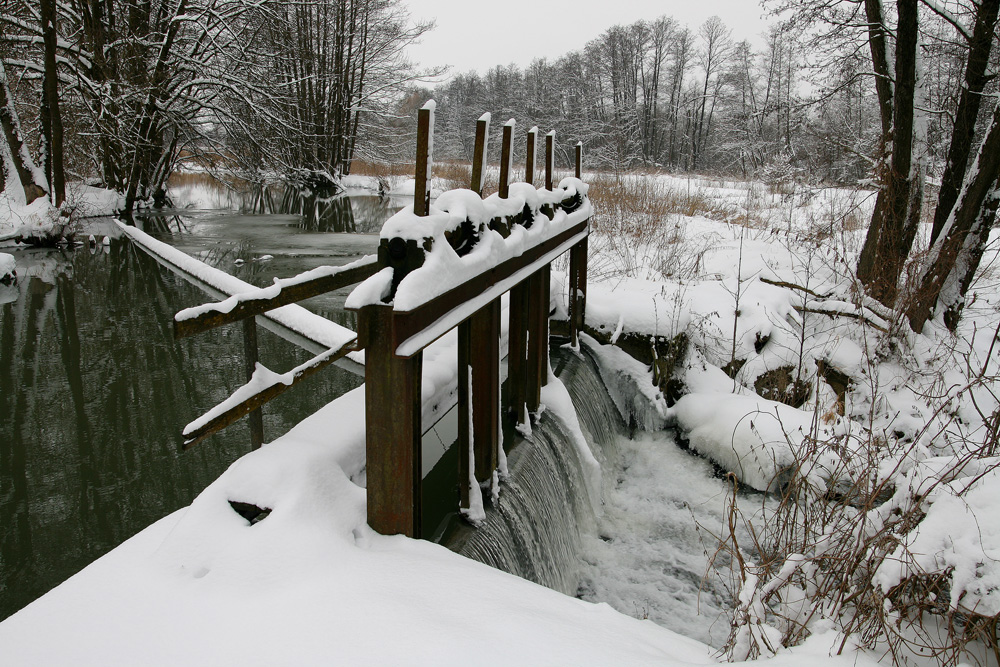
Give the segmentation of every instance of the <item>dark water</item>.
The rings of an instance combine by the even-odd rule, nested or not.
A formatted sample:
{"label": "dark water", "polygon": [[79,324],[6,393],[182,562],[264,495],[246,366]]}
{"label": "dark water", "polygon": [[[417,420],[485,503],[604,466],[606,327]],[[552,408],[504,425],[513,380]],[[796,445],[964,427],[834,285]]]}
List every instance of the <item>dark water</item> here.
{"label": "dark water", "polygon": [[[246,419],[183,454],[179,450],[183,426],[220,401],[243,383],[242,329],[236,324],[175,342],[171,322],[176,311],[211,300],[200,288],[166,269],[125,238],[116,238],[110,246],[60,251],[3,249],[16,257],[19,282],[13,287],[0,286],[0,619],[5,618],[154,521],[191,502],[198,493],[250,447]],[[376,233],[334,233],[294,214],[247,214],[232,210],[187,210],[137,219],[136,224],[202,260],[258,285],[324,264],[340,264],[375,250]],[[274,439],[333,398],[361,384],[361,377],[334,365],[264,407],[265,442]],[[258,326],[261,363],[281,373],[313,356]],[[354,229],[377,230],[393,208],[368,202],[351,207],[349,219]],[[351,327],[354,320],[341,308],[348,289],[304,303],[312,310]],[[97,232],[114,230],[108,221],[93,226]]]}

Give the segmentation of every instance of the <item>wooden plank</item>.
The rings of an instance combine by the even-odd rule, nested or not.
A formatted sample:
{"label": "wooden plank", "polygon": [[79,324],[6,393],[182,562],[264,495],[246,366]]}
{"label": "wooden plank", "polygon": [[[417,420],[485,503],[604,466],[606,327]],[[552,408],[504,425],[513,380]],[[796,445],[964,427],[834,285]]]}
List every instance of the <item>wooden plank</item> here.
{"label": "wooden plank", "polygon": [[475,457],[475,474],[478,481],[484,483],[490,481],[498,465],[500,422],[500,348],[501,308],[500,300],[496,299],[473,315],[469,320],[471,341],[470,352],[472,371],[472,391],[474,398],[474,407],[472,421]]}
{"label": "wooden plank", "polygon": [[[428,329],[433,325],[437,328],[438,320],[443,320],[454,311],[486,293],[494,286],[502,283],[551,253],[580,235],[589,233],[589,221],[582,221],[546,241],[526,250],[519,256],[508,260],[468,280],[411,311],[396,311],[396,325],[393,331],[397,348],[412,337]],[[452,323],[440,332],[441,336],[467,316]],[[397,350],[397,354],[407,355],[409,350]]]}
{"label": "wooden plank", "polygon": [[525,178],[525,182],[529,184],[534,184],[534,180],[536,168],[536,158],[535,158],[538,130],[537,126],[531,128],[527,134],[526,155]]}
{"label": "wooden plank", "polygon": [[543,308],[541,292],[545,281],[542,275],[543,268],[531,275],[527,283],[527,319],[526,323],[528,332],[526,355],[525,382],[525,399],[528,413],[538,413],[540,405],[540,394],[542,383],[541,362],[542,348],[547,342],[542,340],[545,315]]}
{"label": "wooden plank", "polygon": [[268,387],[237,405],[222,413],[198,429],[185,434],[186,439],[181,448],[186,451],[202,441],[209,436],[219,431],[264,405],[271,400],[342,357],[350,350],[349,344],[332,354],[328,351],[316,356],[309,362],[300,367],[293,377],[291,384],[277,383]]}
{"label": "wooden plank", "polygon": [[541,277],[540,296],[542,303],[542,315],[540,325],[540,330],[542,342],[539,362],[540,368],[541,387],[547,386],[549,377],[549,344],[550,334],[549,317],[551,310],[550,296],[551,284],[551,265],[546,265],[541,271]]}
{"label": "wooden plank", "polygon": [[546,134],[545,149],[545,188],[550,191],[553,189],[554,167],[554,144],[555,132],[551,131]]}
{"label": "wooden plank", "polygon": [[426,216],[429,211],[431,168],[432,157],[431,146],[431,136],[433,132],[434,118],[434,101],[430,99],[418,112],[417,141],[417,149],[415,169],[414,212],[417,216]]}
{"label": "wooden plank", "polygon": [[377,258],[373,255],[368,263],[355,266],[351,266],[315,279],[283,287],[278,295],[272,298],[241,301],[228,313],[211,310],[192,318],[174,322],[174,338],[178,339],[204,332],[216,327],[236,322],[265,313],[271,310],[357,283],[368,278],[379,270]]}
{"label": "wooden plank", "polygon": [[569,318],[571,345],[576,348],[579,343],[579,333],[583,328],[585,320],[587,269],[587,258],[588,246],[586,238],[575,245],[570,252],[569,299]]}
{"label": "wooden plank", "polygon": [[470,509],[470,483],[473,443],[475,439],[473,431],[473,415],[475,411],[473,404],[474,390],[471,384],[473,373],[471,367],[471,352],[472,338],[470,321],[466,320],[458,326],[457,372],[458,396],[457,402],[458,430],[457,438],[459,501],[460,510]]}
{"label": "wooden plank", "polygon": [[[250,318],[243,321],[244,354],[245,371],[247,382],[252,381],[258,359],[258,345],[255,319]],[[249,413],[249,420],[251,448],[255,450],[262,446],[264,436],[263,432],[262,407],[258,407]]]}
{"label": "wooden plank", "polygon": [[511,170],[513,131],[515,124],[513,117],[504,126],[502,132],[501,164],[500,169],[498,194],[500,198],[506,199],[509,195],[509,189]]}
{"label": "wooden plank", "polygon": [[422,352],[405,359],[393,355],[393,312],[390,306],[374,305],[363,307],[359,313],[359,333],[366,345],[366,446],[367,508],[368,523],[376,531],[383,534],[401,534],[415,538],[421,537],[421,390]]}
{"label": "wooden plank", "polygon": [[477,122],[475,140],[471,182],[470,189],[482,196],[484,185],[485,168],[487,160],[487,150],[489,130],[491,117],[489,113],[485,113]]}
{"label": "wooden plank", "polygon": [[582,142],[578,142],[575,147],[575,177],[579,179],[582,178],[582,156],[583,146]]}
{"label": "wooden plank", "polygon": [[507,359],[509,408],[512,418],[516,424],[528,424],[527,403],[528,378],[527,355],[529,289],[529,280],[525,280],[510,290],[508,318],[508,354]]}

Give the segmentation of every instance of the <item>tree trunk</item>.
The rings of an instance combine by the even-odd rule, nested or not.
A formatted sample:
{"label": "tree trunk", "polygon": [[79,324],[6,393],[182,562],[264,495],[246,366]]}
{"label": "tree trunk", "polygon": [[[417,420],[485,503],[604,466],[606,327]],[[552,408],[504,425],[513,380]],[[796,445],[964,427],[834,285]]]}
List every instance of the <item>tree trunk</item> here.
{"label": "tree trunk", "polygon": [[953,327],[960,312],[965,292],[971,282],[970,271],[974,272],[990,229],[982,227],[992,220],[987,210],[984,214],[984,204],[995,191],[995,184],[1000,176],[1000,102],[994,109],[990,129],[979,151],[974,167],[967,175],[956,205],[945,224],[937,241],[932,248],[928,264],[921,277],[918,291],[906,313],[912,329],[918,333],[936,310],[952,311]]}
{"label": "tree trunk", "polygon": [[965,83],[962,87],[946,165],[942,180],[931,236],[931,245],[936,241],[958,198],[959,192],[972,151],[976,121],[979,113],[983,90],[990,77],[986,76],[1000,5],[1000,0],[981,0],[977,13],[972,37],[969,46],[969,54],[965,72]]}
{"label": "tree trunk", "polygon": [[892,308],[897,294],[899,277],[913,239],[906,231],[907,222],[911,218],[911,189],[913,178],[913,155],[914,101],[918,39],[918,17],[917,0],[897,0],[898,17],[895,66],[896,77],[893,105],[893,136],[890,169],[883,186],[885,194],[883,209],[874,211],[872,223],[876,230],[869,230],[869,238],[874,237],[875,248],[873,261],[863,280],[870,294],[884,305]]}
{"label": "tree trunk", "polygon": [[[9,88],[3,62],[0,58],[0,122],[12,162],[18,179],[23,190],[26,204],[29,204],[44,194],[43,183],[38,182],[34,165],[22,138],[20,123]],[[13,177],[15,174],[6,174],[7,177]]]}
{"label": "tree trunk", "polygon": [[[886,36],[887,32],[884,22],[884,14],[881,0],[865,0],[865,6],[868,29],[869,46],[875,77],[875,85],[879,106],[879,113],[882,130],[880,145],[881,158],[879,163],[883,165],[887,149],[891,141],[893,114],[893,81],[889,66]],[[857,275],[863,284],[868,284],[874,279],[876,251],[885,205],[885,174],[879,174],[879,179],[883,184],[878,193],[865,242],[858,260]]]}
{"label": "tree trunk", "polygon": [[56,0],[40,0],[40,14],[44,44],[44,66],[42,112],[42,129],[45,140],[45,153],[46,173],[49,183],[49,191],[53,204],[58,207],[65,201],[65,180],[63,160],[63,132],[58,94],[58,78],[56,56],[57,35],[56,26]]}

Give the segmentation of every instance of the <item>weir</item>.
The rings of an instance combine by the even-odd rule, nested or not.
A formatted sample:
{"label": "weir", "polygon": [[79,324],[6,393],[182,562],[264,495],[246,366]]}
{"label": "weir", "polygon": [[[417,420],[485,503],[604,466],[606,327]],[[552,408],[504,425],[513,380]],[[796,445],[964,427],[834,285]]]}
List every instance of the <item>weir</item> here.
{"label": "weir", "polygon": [[[575,146],[575,176],[554,187],[554,132],[545,136],[544,188],[535,188],[537,127],[527,131],[524,183],[511,184],[514,119],[504,124],[498,194],[482,199],[490,118],[486,113],[478,120],[470,189],[445,192],[431,209],[432,152],[435,104],[430,100],[418,113],[413,211],[400,211],[383,226],[378,254],[343,267],[324,267],[262,288],[235,294],[223,302],[188,309],[175,316],[174,333],[179,338],[240,321],[243,325],[247,384],[185,429],[185,449],[249,414],[255,449],[263,443],[260,409],[266,402],[349,353],[364,350],[367,516],[369,525],[380,533],[421,537],[425,521],[422,515],[423,479],[424,349],[457,327],[458,511],[474,525],[485,520],[483,489],[494,499],[499,493],[500,477],[508,475],[502,448],[502,415],[507,415],[519,431],[528,431],[538,420],[549,368],[550,263],[569,252],[568,303],[570,340],[576,348],[586,306],[586,267],[590,206],[582,175],[582,143]],[[359,282],[345,306],[358,314],[358,334],[347,330],[313,359],[280,376],[257,365],[255,318],[298,301]],[[509,291],[506,396],[500,396],[501,296]],[[553,465],[569,472],[573,464],[559,461],[557,448],[551,448]]]}
{"label": "weir", "polygon": [[[498,502],[475,529],[462,522],[454,522],[439,541],[447,547],[465,556],[569,595],[577,594],[578,578],[575,564],[581,549],[581,534],[595,530],[595,503],[600,504],[600,498],[592,498],[585,479],[586,465],[564,424],[556,416],[544,414],[533,427],[529,442],[517,436],[508,440],[512,445],[508,454],[509,481],[503,484]],[[552,350],[552,369],[570,393],[587,444],[606,472],[618,468],[618,438],[625,433],[625,424],[601,379],[595,362],[584,346],[578,353],[557,347]]]}

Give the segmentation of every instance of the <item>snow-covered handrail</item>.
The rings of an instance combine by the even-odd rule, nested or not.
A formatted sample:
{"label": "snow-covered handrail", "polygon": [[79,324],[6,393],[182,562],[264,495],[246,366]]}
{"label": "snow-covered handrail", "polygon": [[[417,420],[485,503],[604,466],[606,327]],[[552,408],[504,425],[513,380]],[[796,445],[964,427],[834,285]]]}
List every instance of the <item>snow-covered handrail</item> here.
{"label": "snow-covered handrail", "polygon": [[176,314],[174,320],[174,338],[181,338],[203,332],[215,327],[232,323],[267,312],[273,309],[316,296],[357,283],[373,275],[378,268],[376,255],[368,255],[348,264],[340,266],[321,266],[293,277],[284,279],[275,278],[271,286],[258,288],[235,294],[224,300],[184,309]]}

